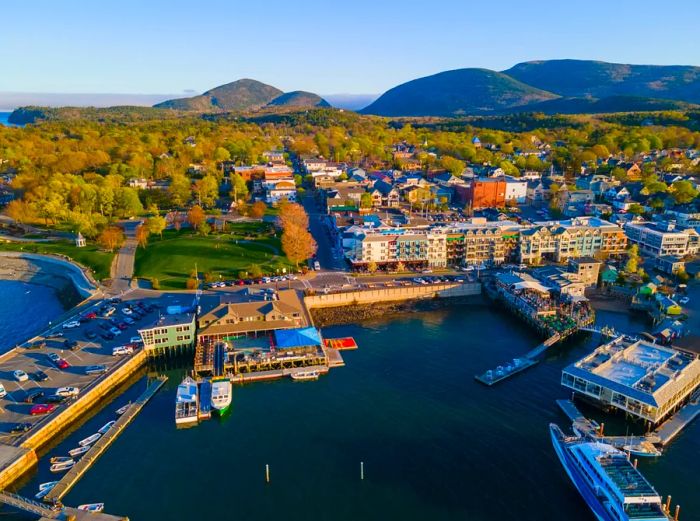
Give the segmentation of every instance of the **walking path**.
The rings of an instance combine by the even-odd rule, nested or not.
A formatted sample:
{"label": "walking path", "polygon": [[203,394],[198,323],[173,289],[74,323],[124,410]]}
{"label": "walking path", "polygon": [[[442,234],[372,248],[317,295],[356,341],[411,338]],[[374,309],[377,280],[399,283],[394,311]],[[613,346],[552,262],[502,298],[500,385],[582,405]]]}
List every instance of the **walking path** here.
{"label": "walking path", "polygon": [[134,271],[134,263],[137,244],[135,234],[136,228],[140,223],[140,221],[126,221],[123,225],[126,237],[125,242],[116,255],[111,267],[111,273],[112,283],[109,289],[110,294],[118,295],[130,289]]}

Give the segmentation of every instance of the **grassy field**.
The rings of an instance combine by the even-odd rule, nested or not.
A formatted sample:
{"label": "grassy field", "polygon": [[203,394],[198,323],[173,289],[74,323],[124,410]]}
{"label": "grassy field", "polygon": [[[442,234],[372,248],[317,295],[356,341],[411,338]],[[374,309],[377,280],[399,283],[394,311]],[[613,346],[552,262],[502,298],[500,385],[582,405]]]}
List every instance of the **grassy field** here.
{"label": "grassy field", "polygon": [[196,268],[201,279],[208,273],[216,279],[237,279],[239,272],[248,271],[252,265],[257,265],[266,273],[276,273],[278,269],[293,267],[281,252],[279,239],[273,235],[268,226],[256,223],[236,223],[228,233],[211,235],[204,237],[194,234],[191,230],[181,231],[168,230],[163,235],[163,239],[152,236],[147,247],[137,249],[135,265],[135,273],[138,278],[157,279],[162,289],[184,289],[191,272]]}
{"label": "grassy field", "polygon": [[92,269],[94,277],[99,280],[110,277],[110,268],[115,254],[100,250],[95,244],[89,244],[82,248],[77,248],[72,241],[55,241],[57,242],[36,243],[0,242],[0,251],[21,251],[29,253],[48,254],[53,254],[66,256],[84,266]]}

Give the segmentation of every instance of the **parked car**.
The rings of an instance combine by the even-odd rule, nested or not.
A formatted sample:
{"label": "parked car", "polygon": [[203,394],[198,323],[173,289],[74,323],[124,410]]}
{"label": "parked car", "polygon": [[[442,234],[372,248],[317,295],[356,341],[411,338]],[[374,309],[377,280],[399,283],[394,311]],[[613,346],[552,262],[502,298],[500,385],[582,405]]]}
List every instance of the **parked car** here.
{"label": "parked car", "polygon": [[89,320],[97,318],[97,314],[94,312],[89,312],[82,316]]}
{"label": "parked car", "polygon": [[100,335],[104,340],[113,340],[115,337],[115,335],[109,331],[105,332]]}
{"label": "parked car", "polygon": [[46,347],[46,342],[42,341],[38,341],[40,342],[34,342],[26,346],[26,349],[31,350],[37,350]]}
{"label": "parked car", "polygon": [[131,325],[135,324],[135,320],[129,317],[125,317],[124,320],[125,323],[129,325]]}
{"label": "parked car", "polygon": [[102,374],[106,372],[108,370],[107,369],[106,365],[93,365],[85,367],[85,374],[90,375],[98,374]]}
{"label": "parked car", "polygon": [[124,345],[124,346],[115,347],[112,351],[112,355],[115,356],[129,355],[133,353],[133,347],[128,345]]}
{"label": "parked car", "polygon": [[128,316],[132,314],[132,310],[128,307],[125,307],[121,310],[123,314]]}
{"label": "parked car", "polygon": [[143,344],[143,341],[141,337],[139,336],[134,336],[130,338],[129,343],[131,344],[135,344],[140,345],[138,344]]}
{"label": "parked car", "polygon": [[28,431],[32,428],[32,424],[30,423],[23,422],[21,423],[17,423],[13,425],[10,429],[10,432],[14,434],[27,432]]}
{"label": "parked car", "polygon": [[48,376],[45,372],[41,370],[34,371],[36,372],[31,373],[31,378],[35,381],[40,382],[48,380]]}
{"label": "parked car", "polygon": [[27,403],[35,403],[45,396],[45,391],[41,389],[32,389],[25,395],[24,402]]}
{"label": "parked car", "polygon": [[120,332],[125,330],[128,329],[128,325],[124,322],[120,322],[117,326],[117,327],[120,331]]}
{"label": "parked car", "polygon": [[61,403],[65,401],[66,397],[54,394],[47,396],[44,401],[47,403]]}
{"label": "parked car", "polygon": [[70,367],[70,364],[64,359],[55,353],[49,353],[47,356],[52,363],[58,368],[64,370]]}
{"label": "parked car", "polygon": [[67,397],[76,396],[79,394],[79,388],[75,387],[60,387],[62,388],[58,388],[55,392],[56,395],[63,396]]}
{"label": "parked car", "polygon": [[13,372],[13,377],[19,382],[23,382],[28,380],[28,376],[26,372],[22,370],[16,370],[14,371]]}
{"label": "parked car", "polygon": [[79,349],[79,345],[77,341],[66,339],[63,344],[64,349],[66,349],[74,351]]}
{"label": "parked car", "polygon": [[30,410],[30,415],[34,415],[47,414],[55,410],[56,406],[55,404],[38,404],[33,406]]}
{"label": "parked car", "polygon": [[97,338],[97,332],[93,331],[95,330],[90,330],[85,333],[86,338],[90,339],[88,340],[93,340]]}
{"label": "parked car", "polygon": [[115,336],[117,336],[121,334],[121,332],[120,328],[116,327],[111,327],[109,331],[111,333]]}
{"label": "parked car", "polygon": [[80,322],[76,320],[72,320],[74,321],[71,321],[64,323],[62,327],[65,329],[70,329],[80,327]]}

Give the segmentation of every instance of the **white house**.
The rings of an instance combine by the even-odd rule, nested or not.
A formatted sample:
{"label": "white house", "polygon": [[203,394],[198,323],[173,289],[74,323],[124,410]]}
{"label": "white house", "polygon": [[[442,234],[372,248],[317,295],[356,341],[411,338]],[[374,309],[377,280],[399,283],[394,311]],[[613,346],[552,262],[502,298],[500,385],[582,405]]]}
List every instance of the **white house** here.
{"label": "white house", "polygon": [[528,181],[524,179],[516,178],[509,176],[505,176],[506,182],[505,201],[515,201],[520,204],[526,202],[527,198]]}

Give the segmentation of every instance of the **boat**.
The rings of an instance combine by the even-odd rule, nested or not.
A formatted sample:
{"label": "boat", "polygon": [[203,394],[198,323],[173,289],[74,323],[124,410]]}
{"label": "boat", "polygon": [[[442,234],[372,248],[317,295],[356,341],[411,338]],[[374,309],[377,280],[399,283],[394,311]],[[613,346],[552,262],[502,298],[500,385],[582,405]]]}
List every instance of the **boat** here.
{"label": "boat", "polygon": [[78,506],[77,509],[83,511],[91,512],[96,513],[102,512],[104,509],[104,503],[93,503],[89,504],[83,504]]}
{"label": "boat", "polygon": [[198,388],[197,384],[191,377],[186,376],[177,388],[176,399],[175,418],[176,424],[184,424],[193,423],[198,421]]}
{"label": "boat", "polygon": [[586,503],[599,521],[633,521],[642,519],[646,521],[668,521],[672,518],[664,510],[661,497],[641,473],[630,461],[626,454],[611,445],[575,436],[566,436],[556,424],[550,424],[550,433],[553,446],[566,472]]}
{"label": "boat", "polygon": [[73,457],[68,457],[56,456],[50,458],[50,463],[54,464],[55,463],[60,463],[73,460]]}
{"label": "boat", "polygon": [[658,457],[662,455],[662,452],[658,449],[650,442],[646,441],[643,441],[638,444],[629,444],[623,446],[623,450],[628,453],[639,457]]}
{"label": "boat", "polygon": [[95,442],[101,437],[101,433],[96,433],[78,442],[78,444],[82,447],[89,446],[93,444]]}
{"label": "boat", "polygon": [[290,375],[293,380],[300,381],[304,381],[317,380],[320,374],[319,371],[312,370],[310,371],[300,371],[293,373]]}
{"label": "boat", "polygon": [[211,405],[213,410],[215,411],[220,415],[225,414],[230,408],[232,401],[232,384],[228,378],[223,377],[214,379],[212,383]]}
{"label": "boat", "polygon": [[63,462],[54,464],[50,466],[50,471],[54,473],[62,472],[68,470],[74,466],[75,462],[75,461],[71,459],[70,461]]}
{"label": "boat", "polygon": [[35,495],[35,499],[40,500],[44,498],[58,483],[58,481],[54,481],[50,482],[44,483],[39,486],[39,492]]}
{"label": "boat", "polygon": [[106,434],[109,429],[112,428],[116,421],[110,421],[100,428],[98,431],[99,434],[102,435]]}
{"label": "boat", "polygon": [[125,413],[128,409],[130,407],[131,403],[130,402],[116,410],[115,413],[119,416],[120,416]]}
{"label": "boat", "polygon": [[71,457],[75,457],[83,454],[89,450],[90,449],[90,445],[84,445],[86,446],[81,446],[77,448],[69,450],[69,454]]}

